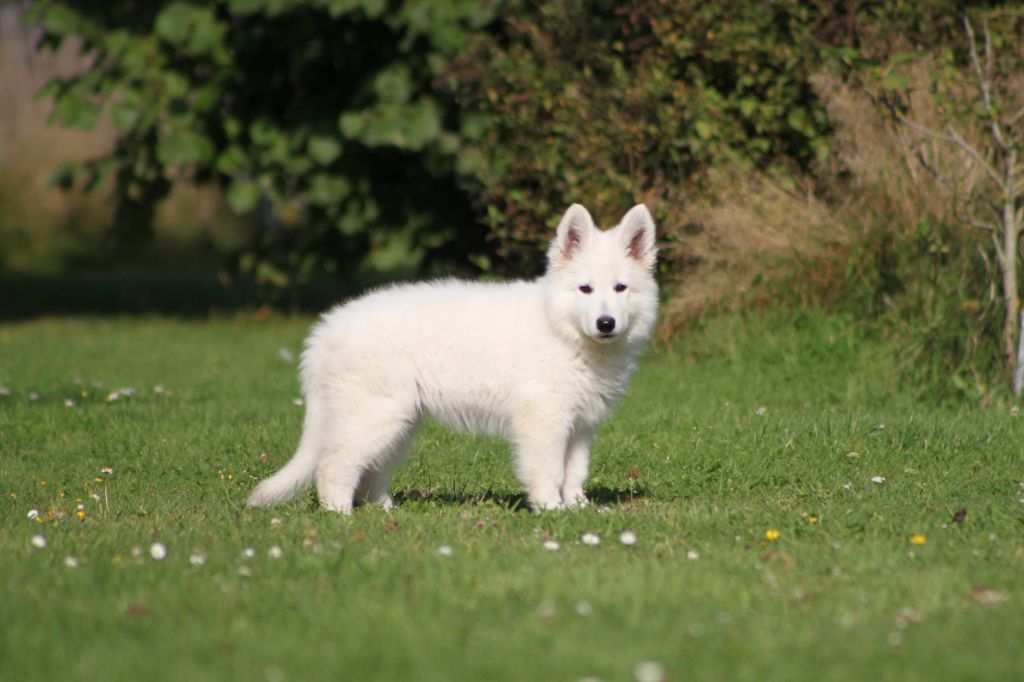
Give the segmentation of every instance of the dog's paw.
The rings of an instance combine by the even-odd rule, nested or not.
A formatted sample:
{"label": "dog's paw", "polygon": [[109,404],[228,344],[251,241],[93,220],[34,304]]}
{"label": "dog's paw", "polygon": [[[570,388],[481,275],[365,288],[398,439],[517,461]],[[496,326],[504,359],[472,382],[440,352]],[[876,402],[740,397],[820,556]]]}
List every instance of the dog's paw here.
{"label": "dog's paw", "polygon": [[559,510],[565,508],[565,506],[560,498],[558,500],[553,499],[542,502],[534,500],[530,500],[530,508],[533,514],[540,514],[544,512]]}
{"label": "dog's paw", "polygon": [[591,503],[583,491],[579,490],[580,491],[567,491],[564,497],[564,507],[569,509],[578,508],[582,508],[587,506]]}

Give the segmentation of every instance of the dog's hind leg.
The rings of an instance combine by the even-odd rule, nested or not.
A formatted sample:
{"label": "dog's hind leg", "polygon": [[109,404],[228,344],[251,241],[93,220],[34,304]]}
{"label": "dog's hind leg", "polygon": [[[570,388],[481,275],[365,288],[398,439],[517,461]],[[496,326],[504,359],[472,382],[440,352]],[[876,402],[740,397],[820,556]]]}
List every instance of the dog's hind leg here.
{"label": "dog's hind leg", "polygon": [[364,471],[355,496],[357,503],[377,504],[385,510],[390,510],[393,506],[393,501],[389,493],[389,487],[394,469],[404,460],[416,430],[412,426],[405,435],[394,443],[388,452],[384,452],[375,466]]}
{"label": "dog's hind leg", "polygon": [[367,492],[373,495],[374,501],[384,505],[391,499],[387,497],[387,485],[396,450],[407,443],[416,421],[414,410],[392,402],[375,400],[344,409],[344,414],[338,414],[321,446],[321,455],[316,474],[318,495],[321,503],[326,509],[347,514],[352,511],[357,492],[365,474],[368,486]]}

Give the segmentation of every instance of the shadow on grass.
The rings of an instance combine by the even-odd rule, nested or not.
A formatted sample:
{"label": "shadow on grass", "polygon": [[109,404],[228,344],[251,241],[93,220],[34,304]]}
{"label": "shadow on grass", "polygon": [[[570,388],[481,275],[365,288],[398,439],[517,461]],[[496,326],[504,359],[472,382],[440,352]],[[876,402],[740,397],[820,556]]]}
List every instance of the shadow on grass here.
{"label": "shadow on grass", "polygon": [[[523,492],[495,491],[489,490],[476,493],[444,491],[428,491],[412,489],[394,491],[393,498],[396,506],[411,502],[431,502],[446,505],[459,506],[479,504],[489,502],[511,511],[520,511],[529,512],[529,504],[526,496]],[[591,504],[603,506],[617,506],[644,497],[644,490],[618,490],[600,486],[586,491]]]}

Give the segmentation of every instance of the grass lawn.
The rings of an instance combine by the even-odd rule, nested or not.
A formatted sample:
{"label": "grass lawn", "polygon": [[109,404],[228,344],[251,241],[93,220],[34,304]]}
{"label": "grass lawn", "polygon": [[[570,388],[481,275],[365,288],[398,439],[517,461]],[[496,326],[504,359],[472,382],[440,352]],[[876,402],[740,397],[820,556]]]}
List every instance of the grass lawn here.
{"label": "grass lawn", "polygon": [[[367,508],[345,518],[318,510],[312,492],[284,507],[254,511],[243,508],[252,485],[287,460],[297,440],[302,416],[294,361],[311,319],[48,319],[0,325],[0,577],[0,676],[8,680],[581,680],[1009,680],[1024,677],[1024,425],[1005,405],[985,409],[917,404],[894,383],[891,357],[882,343],[859,336],[849,321],[812,315],[775,322],[727,318],[645,357],[630,394],[598,436],[589,490],[596,503],[585,510],[534,516],[525,510],[504,443],[427,428],[394,483],[399,505],[390,514]],[[580,542],[583,532],[600,536],[596,547]],[[165,559],[151,558],[153,543],[166,548]],[[619,542],[626,530],[635,532],[635,545]]]}

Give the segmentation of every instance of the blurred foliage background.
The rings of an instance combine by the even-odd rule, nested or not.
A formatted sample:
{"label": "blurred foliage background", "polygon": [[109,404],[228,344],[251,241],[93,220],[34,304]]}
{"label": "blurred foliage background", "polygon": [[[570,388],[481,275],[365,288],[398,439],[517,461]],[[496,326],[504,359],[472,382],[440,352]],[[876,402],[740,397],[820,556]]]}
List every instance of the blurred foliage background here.
{"label": "blurred foliage background", "polygon": [[43,1],[0,8],[0,267],[8,281],[54,290],[46,305],[59,301],[67,279],[98,271],[142,269],[166,274],[180,291],[187,273],[215,279],[244,304],[304,305],[307,291],[349,292],[380,281],[444,274],[478,277],[535,275],[543,269],[543,246],[569,202],[583,202],[606,227],[634,203],[647,202],[659,223],[665,304],[661,334],[666,340],[713,311],[809,306],[830,307],[893,339],[904,357],[904,378],[929,396],[986,400],[1005,388],[1014,364],[999,344],[1007,319],[991,236],[966,222],[948,178],[970,184],[980,171],[956,147],[914,136],[907,119],[940,131],[952,127],[988,155],[985,112],[979,111],[964,17],[987,30],[998,59],[991,66],[1008,116],[1024,107],[1024,22],[1017,2],[785,0],[711,3],[694,0],[556,1],[219,0],[215,2]]}

